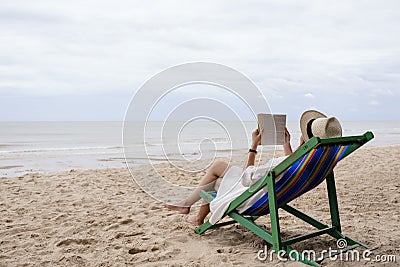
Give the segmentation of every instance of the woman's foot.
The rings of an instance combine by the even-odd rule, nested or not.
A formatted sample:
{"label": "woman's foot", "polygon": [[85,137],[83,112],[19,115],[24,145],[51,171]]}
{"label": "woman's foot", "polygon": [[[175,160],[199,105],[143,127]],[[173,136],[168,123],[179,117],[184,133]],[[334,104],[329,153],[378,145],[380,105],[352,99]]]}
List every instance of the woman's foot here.
{"label": "woman's foot", "polygon": [[188,207],[177,205],[164,204],[164,207],[171,210],[177,211],[182,214],[189,214],[190,210],[190,207]]}
{"label": "woman's foot", "polygon": [[189,215],[188,217],[187,215],[185,220],[190,223],[196,226],[199,226],[203,224],[204,222],[204,221],[199,219],[197,216],[198,215]]}

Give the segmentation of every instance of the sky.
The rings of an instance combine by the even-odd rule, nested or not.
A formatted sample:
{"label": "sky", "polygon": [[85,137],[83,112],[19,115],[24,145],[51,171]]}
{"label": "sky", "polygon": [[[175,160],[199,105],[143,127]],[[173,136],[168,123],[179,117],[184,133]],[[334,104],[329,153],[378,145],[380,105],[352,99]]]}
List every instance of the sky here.
{"label": "sky", "polygon": [[[213,62],[231,67],[246,75],[258,86],[270,105],[272,112],[288,114],[288,120],[297,120],[304,110],[315,109],[344,120],[400,120],[400,28],[400,1],[172,1],[111,1],[1,0],[0,8],[0,121],[56,121],[60,120],[81,121],[122,121],[131,99],[144,82],[169,67],[189,62]],[[165,106],[159,113],[168,112],[169,107]],[[193,94],[193,90],[188,90],[187,94]]]}

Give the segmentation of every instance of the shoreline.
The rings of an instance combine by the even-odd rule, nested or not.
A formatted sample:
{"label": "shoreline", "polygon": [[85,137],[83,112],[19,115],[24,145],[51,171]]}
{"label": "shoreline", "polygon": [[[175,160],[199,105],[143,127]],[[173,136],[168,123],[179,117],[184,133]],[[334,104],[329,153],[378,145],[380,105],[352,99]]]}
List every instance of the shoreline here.
{"label": "shoreline", "polygon": [[[17,178],[29,174],[36,174],[49,175],[54,173],[58,173],[67,172],[73,170],[97,170],[120,169],[127,169],[128,167],[125,161],[125,157],[114,157],[103,159],[105,158],[92,159],[93,162],[98,162],[98,164],[105,164],[111,162],[116,165],[110,166],[105,165],[101,166],[84,168],[80,167],[69,167],[61,168],[53,170],[44,170],[42,171],[34,170],[31,168],[27,168],[18,161],[14,161],[7,165],[0,166],[0,179],[7,178]],[[133,165],[135,165],[135,167],[139,167],[149,165],[168,163],[169,161],[165,159],[155,158],[154,157],[146,158],[140,157],[142,158],[133,158],[129,160],[139,161]],[[389,144],[373,146],[363,146],[360,150],[367,149],[382,149],[394,147],[400,147],[400,143],[395,144]],[[239,150],[233,150],[232,153],[232,158],[234,158],[247,154]],[[185,160],[177,160],[175,157],[171,160],[174,161],[185,162]],[[207,157],[201,160],[207,160],[212,159],[212,157]],[[272,151],[267,148],[265,151],[267,154]],[[278,155],[282,150],[276,149]],[[228,157],[218,157],[225,159]],[[117,164],[121,166],[117,168]],[[15,169],[19,169],[15,172],[14,171]],[[150,163],[151,160],[154,163]]]}

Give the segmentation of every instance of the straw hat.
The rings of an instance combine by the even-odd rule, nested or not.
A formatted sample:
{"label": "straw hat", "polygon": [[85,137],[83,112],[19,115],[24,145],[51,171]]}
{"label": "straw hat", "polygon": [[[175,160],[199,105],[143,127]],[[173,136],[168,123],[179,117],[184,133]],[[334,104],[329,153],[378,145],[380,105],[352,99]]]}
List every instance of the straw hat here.
{"label": "straw hat", "polygon": [[310,110],[303,113],[300,119],[300,126],[302,134],[305,141],[309,140],[311,137],[316,136],[322,138],[329,138],[338,137],[342,136],[342,128],[339,121],[334,117],[329,118],[325,115],[317,111],[313,110]]}

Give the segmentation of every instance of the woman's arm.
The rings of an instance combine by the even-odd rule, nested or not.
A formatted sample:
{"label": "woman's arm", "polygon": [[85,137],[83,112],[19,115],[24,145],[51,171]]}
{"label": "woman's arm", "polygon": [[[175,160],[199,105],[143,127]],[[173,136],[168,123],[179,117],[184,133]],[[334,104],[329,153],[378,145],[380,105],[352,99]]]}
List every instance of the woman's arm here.
{"label": "woman's arm", "polygon": [[291,147],[290,140],[291,137],[289,132],[287,128],[285,128],[285,144],[283,146],[284,151],[284,155],[287,156],[291,155],[293,152]]}
{"label": "woman's arm", "polygon": [[[263,129],[260,131],[257,129],[252,132],[252,143],[250,147],[250,150],[257,150],[257,148],[260,143],[261,139],[261,135],[263,131]],[[245,169],[250,166],[254,166],[256,154],[256,152],[250,152],[249,150],[248,155],[248,159],[246,164],[244,168]]]}

